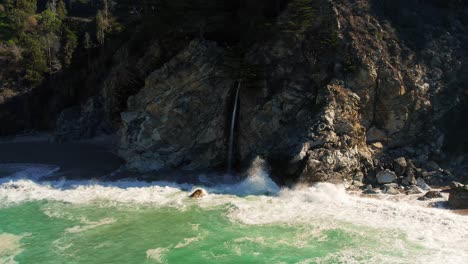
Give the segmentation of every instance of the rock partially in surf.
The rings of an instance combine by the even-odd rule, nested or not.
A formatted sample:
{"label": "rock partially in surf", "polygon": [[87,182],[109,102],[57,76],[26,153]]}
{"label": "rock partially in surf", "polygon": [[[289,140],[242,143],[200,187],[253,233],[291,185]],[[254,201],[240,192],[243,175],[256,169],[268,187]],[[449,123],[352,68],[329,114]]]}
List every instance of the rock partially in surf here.
{"label": "rock partially in surf", "polygon": [[385,184],[382,189],[383,193],[391,195],[398,195],[400,192],[391,184]]}
{"label": "rock partially in surf", "polygon": [[393,172],[389,170],[385,170],[383,171],[379,171],[381,172],[377,173],[377,181],[381,184],[385,184],[394,182],[397,178],[396,174]]}
{"label": "rock partially in surf", "polygon": [[415,194],[419,194],[423,193],[423,189],[422,191],[418,186],[413,185],[409,187],[408,188],[405,192],[407,195]]}
{"label": "rock partially in surf", "polygon": [[189,197],[192,198],[201,198],[205,196],[207,194],[205,190],[201,189],[197,189],[193,192],[192,193]]}
{"label": "rock partially in surf", "polygon": [[372,195],[379,194],[380,192],[376,190],[372,189],[367,189],[363,191],[363,194],[367,194]]}
{"label": "rock partially in surf", "polygon": [[419,187],[423,190],[428,191],[432,190],[431,189],[431,187],[425,183],[427,182],[423,181],[425,180],[421,178],[418,178],[416,184]]}
{"label": "rock partially in surf", "polygon": [[436,191],[428,191],[425,195],[418,198],[418,200],[425,201],[425,200],[429,200],[439,198],[443,198],[442,194],[440,192]]}
{"label": "rock partially in surf", "polygon": [[372,185],[368,184],[370,185],[367,185],[365,191],[364,189],[363,194],[376,194],[380,193],[378,191],[373,189]]}
{"label": "rock partially in surf", "polygon": [[464,185],[457,187],[450,190],[449,198],[448,201],[451,207],[459,209],[468,209],[468,186],[462,186]]}

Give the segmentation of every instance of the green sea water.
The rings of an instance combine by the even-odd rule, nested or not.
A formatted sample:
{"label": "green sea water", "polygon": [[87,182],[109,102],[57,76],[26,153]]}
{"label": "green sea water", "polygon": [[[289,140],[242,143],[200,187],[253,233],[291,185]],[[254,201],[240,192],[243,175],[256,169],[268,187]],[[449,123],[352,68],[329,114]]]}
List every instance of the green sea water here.
{"label": "green sea water", "polygon": [[[0,209],[0,233],[11,234],[21,237],[14,259],[17,263],[144,263],[299,263],[345,263],[352,260],[364,262],[374,260],[377,255],[383,259],[404,260],[404,254],[392,248],[388,248],[379,237],[380,231],[342,223],[333,228],[320,229],[320,223],[298,224],[271,224],[247,225],[230,220],[227,216],[229,211],[228,205],[212,209],[203,209],[196,205],[191,205],[183,210],[172,208],[155,208],[150,206],[132,205],[119,205],[103,202],[81,205],[75,205],[61,202],[42,201],[25,203]],[[407,241],[404,234],[392,234],[393,238],[402,242],[407,252],[417,252],[423,250],[419,245]]]}

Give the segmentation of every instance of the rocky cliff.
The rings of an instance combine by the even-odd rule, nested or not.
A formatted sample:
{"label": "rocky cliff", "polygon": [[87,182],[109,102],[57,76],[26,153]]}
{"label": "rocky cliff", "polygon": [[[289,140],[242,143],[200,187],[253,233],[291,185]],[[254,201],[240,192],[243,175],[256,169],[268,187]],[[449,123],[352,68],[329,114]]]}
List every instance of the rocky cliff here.
{"label": "rocky cliff", "polygon": [[[97,131],[113,131],[102,127],[113,127],[121,137],[120,154],[127,160],[129,169],[144,172],[178,169],[224,169],[227,159],[229,131],[236,87],[240,87],[239,105],[234,134],[234,155],[236,167],[242,169],[258,156],[267,160],[274,178],[280,183],[329,181],[350,183],[359,186],[364,182],[379,183],[377,173],[388,169],[396,175],[392,181],[408,185],[415,184],[418,178],[438,185],[457,176],[463,178],[463,166],[466,162],[467,141],[466,137],[467,89],[468,57],[466,53],[468,5],[461,1],[320,0],[308,1],[278,1],[274,14],[260,32],[268,32],[249,37],[248,46],[225,36],[240,33],[232,28],[207,30],[206,34],[187,34],[183,37],[165,36],[165,46],[157,36],[139,47],[144,51],[129,53],[125,41],[118,49],[110,68],[99,86],[98,96],[60,115],[56,130],[59,138],[91,136]],[[233,46],[242,46],[242,52],[236,54],[236,59],[242,62],[243,75],[226,69],[232,58]],[[69,125],[70,120],[80,120]]]}

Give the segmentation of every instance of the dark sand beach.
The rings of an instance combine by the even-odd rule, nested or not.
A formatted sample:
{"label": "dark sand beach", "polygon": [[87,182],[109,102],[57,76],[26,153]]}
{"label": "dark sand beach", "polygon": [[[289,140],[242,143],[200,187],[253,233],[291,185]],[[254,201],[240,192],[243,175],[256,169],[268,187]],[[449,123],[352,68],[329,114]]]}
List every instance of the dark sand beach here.
{"label": "dark sand beach", "polygon": [[31,137],[25,138],[4,139],[0,140],[0,164],[11,163],[42,164],[59,166],[60,170],[52,177],[64,177],[68,179],[97,178],[104,176],[118,169],[125,162],[113,153],[112,145],[109,140],[62,143],[51,142],[48,138],[40,138]]}

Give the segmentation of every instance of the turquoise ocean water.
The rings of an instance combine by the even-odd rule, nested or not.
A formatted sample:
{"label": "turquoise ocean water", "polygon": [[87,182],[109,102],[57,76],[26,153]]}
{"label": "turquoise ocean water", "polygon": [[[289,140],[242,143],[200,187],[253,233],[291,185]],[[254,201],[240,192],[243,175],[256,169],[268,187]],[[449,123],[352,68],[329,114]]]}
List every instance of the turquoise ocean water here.
{"label": "turquoise ocean water", "polygon": [[358,197],[346,193],[343,187],[329,184],[293,189],[279,189],[262,170],[254,170],[247,180],[237,184],[204,187],[208,194],[200,199],[189,199],[188,194],[198,186],[160,182],[146,183],[131,181],[107,183],[92,181],[63,181],[45,182],[28,180],[24,176],[53,174],[54,167],[41,165],[27,165],[28,171],[0,180],[0,263],[61,263],[344,263],[450,263],[465,263],[468,258],[468,217],[455,215],[445,210],[428,208],[407,201],[396,202]]}

